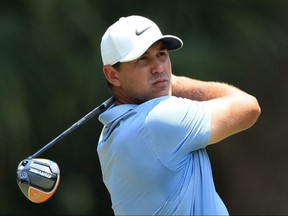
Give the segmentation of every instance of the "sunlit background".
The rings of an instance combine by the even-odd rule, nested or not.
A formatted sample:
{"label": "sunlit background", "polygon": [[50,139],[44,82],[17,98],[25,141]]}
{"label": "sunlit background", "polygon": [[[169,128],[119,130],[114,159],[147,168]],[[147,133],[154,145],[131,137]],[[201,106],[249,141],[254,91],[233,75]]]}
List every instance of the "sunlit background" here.
{"label": "sunlit background", "polygon": [[123,0],[119,1],[89,0],[1,0],[0,5],[0,182],[0,214],[7,215],[107,215],[112,214],[110,198],[102,180],[96,148],[102,126],[96,117],[89,121],[45,152],[40,156],[53,160],[60,166],[61,182],[54,196],[43,204],[34,204],[23,195],[16,182],[16,169],[19,162],[34,153],[105,100],[110,96],[102,71],[102,65],[100,53],[100,40],[107,27],[123,16],[136,14],[145,16],[156,22],[164,34],[173,34],[179,36],[184,42],[183,49],[170,53],[174,73],[178,75],[186,75],[197,79],[221,81],[233,84],[257,97],[262,109],[262,113],[257,123],[250,129],[226,139],[219,144],[208,147],[216,188],[232,215],[288,215],[288,209],[288,153],[288,129],[287,125],[288,95],[288,0],[197,0],[177,1]]}

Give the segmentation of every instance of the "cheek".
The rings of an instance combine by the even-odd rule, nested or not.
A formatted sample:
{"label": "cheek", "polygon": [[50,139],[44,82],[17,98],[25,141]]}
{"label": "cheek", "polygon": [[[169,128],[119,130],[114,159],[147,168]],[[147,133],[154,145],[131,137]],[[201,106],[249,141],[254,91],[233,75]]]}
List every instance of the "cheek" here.
{"label": "cheek", "polygon": [[140,86],[138,87],[145,85],[147,82],[148,75],[147,71],[138,69],[132,69],[134,70],[129,69],[131,70],[126,70],[130,72],[124,72],[120,77],[121,82],[123,85],[124,86]]}
{"label": "cheek", "polygon": [[136,91],[142,91],[148,87],[147,84],[147,77],[145,76],[138,76],[140,77],[136,76],[138,77],[133,77],[128,80],[127,79],[126,85],[129,86],[130,89]]}
{"label": "cheek", "polygon": [[143,82],[145,78],[138,76],[138,75],[136,76],[130,73],[131,74],[126,74],[120,77],[121,85],[124,90],[129,91],[134,90],[138,88],[141,88]]}

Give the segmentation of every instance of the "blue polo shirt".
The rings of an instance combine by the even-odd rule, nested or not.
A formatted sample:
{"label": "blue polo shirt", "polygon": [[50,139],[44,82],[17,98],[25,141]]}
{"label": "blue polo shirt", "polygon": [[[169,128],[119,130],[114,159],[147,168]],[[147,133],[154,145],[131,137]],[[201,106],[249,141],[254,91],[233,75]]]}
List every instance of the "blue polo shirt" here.
{"label": "blue polo shirt", "polygon": [[228,215],[227,209],[215,190],[210,162],[205,147],[207,146],[210,134],[210,125],[211,115],[204,102],[199,102],[172,96],[164,96],[147,101],[139,105],[127,104],[115,106],[113,105],[100,115],[99,119],[104,126],[100,136],[97,148],[104,182],[111,196],[112,206],[115,215]]}

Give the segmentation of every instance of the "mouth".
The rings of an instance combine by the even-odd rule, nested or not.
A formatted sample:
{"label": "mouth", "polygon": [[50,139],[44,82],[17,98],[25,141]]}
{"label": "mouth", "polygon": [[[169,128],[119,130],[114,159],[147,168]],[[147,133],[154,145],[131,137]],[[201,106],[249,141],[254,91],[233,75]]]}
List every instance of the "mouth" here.
{"label": "mouth", "polygon": [[168,83],[168,79],[163,78],[159,78],[161,79],[158,79],[152,83],[152,85],[156,85],[167,84]]}

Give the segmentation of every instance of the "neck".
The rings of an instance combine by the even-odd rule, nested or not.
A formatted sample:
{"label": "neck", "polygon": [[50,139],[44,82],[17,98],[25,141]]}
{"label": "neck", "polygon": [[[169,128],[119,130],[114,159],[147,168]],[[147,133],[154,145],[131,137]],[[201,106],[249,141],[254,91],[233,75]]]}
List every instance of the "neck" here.
{"label": "neck", "polygon": [[123,93],[125,92],[118,90],[120,89],[114,88],[113,89],[112,93],[113,95],[115,105],[128,104],[141,104],[142,102],[136,99],[131,98],[127,96],[128,95]]}

